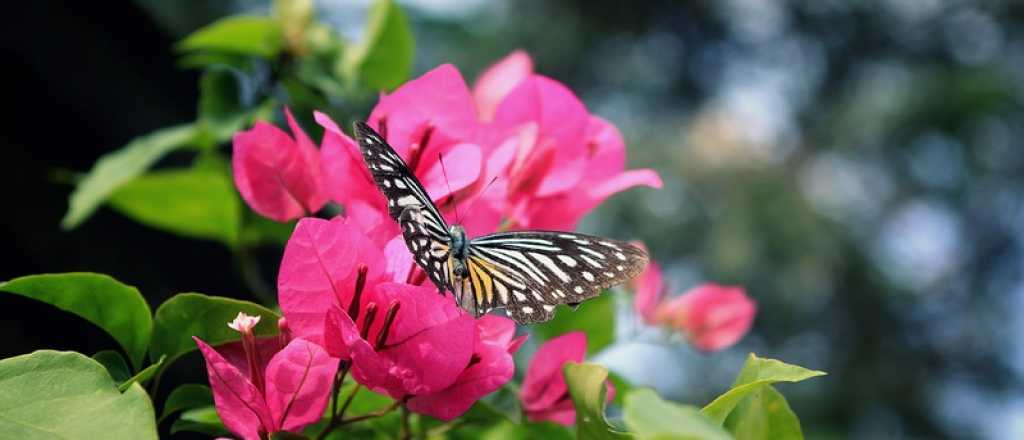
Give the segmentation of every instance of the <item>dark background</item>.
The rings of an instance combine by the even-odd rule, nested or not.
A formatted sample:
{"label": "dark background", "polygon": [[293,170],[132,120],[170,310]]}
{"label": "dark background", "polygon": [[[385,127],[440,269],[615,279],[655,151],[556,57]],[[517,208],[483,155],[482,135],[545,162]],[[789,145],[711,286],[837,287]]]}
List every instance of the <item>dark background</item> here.
{"label": "dark background", "polygon": [[[687,376],[687,388],[666,391],[683,402],[706,402],[726,385],[748,350],[830,373],[828,377],[783,389],[810,438],[1007,438],[1024,435],[1024,354],[1020,342],[1024,304],[1024,149],[1021,145],[1021,87],[1024,70],[1024,10],[1018,2],[860,1],[536,2],[405,2],[417,38],[416,74],[445,61],[455,63],[469,78],[516,47],[531,53],[540,72],[566,82],[596,113],[616,123],[626,136],[632,166],[657,168],[667,188],[612,199],[580,227],[645,238],[678,291],[704,280],[743,284],[760,305],[754,331],[737,348],[705,357],[683,350],[680,369],[664,372]],[[154,307],[176,292],[193,291],[251,299],[230,252],[220,244],[181,238],[148,228],[103,208],[73,232],[60,229],[73,174],[90,169],[96,158],[151,130],[195,119],[198,73],[177,67],[173,43],[198,26],[239,10],[266,12],[262,2],[34,2],[7,7],[0,45],[7,80],[2,182],[4,250],[0,279],[45,272],[96,271],[138,287]],[[0,299],[1,357],[49,347],[91,353],[114,346],[110,338],[84,321],[17,296]],[[357,35],[364,2],[322,1],[317,9],[346,35]],[[202,376],[201,363],[189,356],[168,383]],[[261,257],[265,279],[273,281],[279,250]],[[172,155],[161,166],[187,161]]]}

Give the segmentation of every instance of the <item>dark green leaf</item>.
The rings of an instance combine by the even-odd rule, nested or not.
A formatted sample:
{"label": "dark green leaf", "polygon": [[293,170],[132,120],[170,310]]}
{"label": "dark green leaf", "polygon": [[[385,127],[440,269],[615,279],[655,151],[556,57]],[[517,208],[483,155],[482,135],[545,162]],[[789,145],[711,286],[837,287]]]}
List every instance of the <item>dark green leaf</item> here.
{"label": "dark green leaf", "polygon": [[69,199],[69,208],[61,223],[64,229],[72,229],[89,217],[110,194],[148,169],[166,154],[193,141],[197,132],[196,127],[190,123],[161,129],[133,140],[121,149],[102,156],[88,173],[78,184]]}
{"label": "dark green leaf", "polygon": [[627,381],[619,375],[613,372],[609,372],[609,379],[612,383],[615,389],[615,394],[613,403],[620,406],[624,404],[624,397],[630,393],[633,389],[633,386]]}
{"label": "dark green leaf", "polygon": [[226,436],[230,434],[224,426],[217,413],[215,407],[211,406],[205,406],[184,411],[179,418],[171,425],[171,434],[184,431],[198,432],[212,436]]}
{"label": "dark green leaf", "polygon": [[606,394],[606,387],[605,382],[608,376],[607,369],[599,365],[588,363],[568,363],[562,368],[576,412],[577,430],[577,437],[581,439],[612,439],[629,438],[628,434],[618,431],[608,423],[605,416]]}
{"label": "dark green leaf", "polygon": [[799,420],[782,395],[770,385],[761,385],[736,406],[727,418],[723,426],[734,435],[737,440],[802,440],[803,436]]}
{"label": "dark green leaf", "polygon": [[147,383],[162,366],[164,361],[166,360],[166,357],[161,357],[158,361],[148,366],[134,376],[128,379],[119,385],[119,390],[123,391],[125,390],[134,383],[138,383],[143,385]]}
{"label": "dark green leaf", "polygon": [[708,440],[729,440],[732,436],[695,407],[687,405],[680,405],[661,399],[652,389],[638,389],[632,391],[625,397],[624,416],[627,427],[641,439]]}
{"label": "dark green leaf", "polygon": [[122,186],[110,197],[109,204],[119,212],[149,226],[190,237],[219,240],[230,246],[237,242],[241,211],[241,204],[230,179],[222,173],[190,169],[179,169],[153,172],[138,178]]}
{"label": "dark green leaf", "polygon": [[178,48],[183,51],[205,51],[235,53],[270,58],[277,55],[282,47],[283,40],[278,24],[268,17],[248,16],[233,16],[221,19],[194,32],[188,36],[178,44]]}
{"label": "dark green leaf", "polygon": [[588,353],[594,354],[613,342],[615,327],[615,308],[614,299],[611,292],[607,291],[598,297],[583,303],[574,311],[568,306],[559,306],[554,319],[545,323],[533,326],[534,332],[545,340],[559,336],[572,331],[584,331],[587,336]]}
{"label": "dark green leaf", "polygon": [[21,277],[0,284],[0,291],[8,292],[39,300],[80,316],[102,328],[118,342],[128,355],[133,365],[139,368],[146,351],[153,325],[150,308],[142,296],[136,288],[124,284],[106,275],[91,273],[66,273],[35,275]]}
{"label": "dark green leaf", "polygon": [[307,440],[310,438],[301,434],[284,431],[280,431],[270,436],[271,440]]}
{"label": "dark green leaf", "polygon": [[239,312],[261,316],[261,321],[254,331],[258,336],[276,335],[279,315],[264,307],[254,303],[229,298],[208,296],[196,293],[183,293],[174,296],[159,307],[155,313],[150,355],[152,359],[158,359],[162,356],[167,356],[166,364],[170,364],[180,355],[196,349],[192,336],[198,337],[209,344],[216,345],[238,340],[239,333],[227,327],[227,323],[233,320]]}
{"label": "dark green leaf", "polygon": [[208,69],[203,75],[200,81],[200,95],[198,109],[198,119],[200,127],[205,131],[210,131],[210,140],[205,147],[211,148],[228,139],[237,131],[242,128],[249,116],[243,103],[238,77],[232,70],[224,68],[218,69]]}
{"label": "dark green leaf", "polygon": [[214,402],[211,389],[208,386],[199,384],[184,384],[173,390],[168,396],[164,403],[164,406],[159,421],[163,420],[170,415],[178,411],[206,406],[213,406]]}
{"label": "dark green leaf", "polygon": [[105,367],[113,380],[117,383],[122,383],[131,377],[131,369],[121,354],[113,350],[102,350],[91,357]]}
{"label": "dark green leaf", "polygon": [[157,439],[157,432],[152,405],[145,391],[135,384],[122,394],[103,365],[79,353],[43,350],[26,355],[0,360],[0,412],[0,432],[4,438],[33,439],[37,438],[130,439]]}
{"label": "dark green leaf", "polygon": [[778,382],[798,382],[810,378],[827,374],[821,371],[809,370],[798,366],[787,364],[777,360],[760,358],[751,353],[731,389],[717,398],[701,410],[706,415],[719,424],[723,423],[735,406],[751,393],[758,390],[763,385],[767,385]]}
{"label": "dark green leaf", "polygon": [[391,0],[376,0],[370,8],[365,34],[359,44],[344,53],[342,70],[346,77],[356,79],[359,83],[372,90],[391,90],[406,80],[411,72],[413,58],[414,42],[408,21],[400,7]]}

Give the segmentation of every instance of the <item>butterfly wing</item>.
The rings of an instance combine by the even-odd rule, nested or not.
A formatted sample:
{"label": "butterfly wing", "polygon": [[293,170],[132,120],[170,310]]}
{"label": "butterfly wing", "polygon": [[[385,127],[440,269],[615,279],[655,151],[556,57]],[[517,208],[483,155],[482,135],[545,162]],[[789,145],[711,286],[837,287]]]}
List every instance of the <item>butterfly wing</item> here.
{"label": "butterfly wing", "polygon": [[403,160],[385,140],[369,126],[360,122],[355,122],[355,134],[365,162],[376,184],[387,200],[389,214],[400,226],[407,246],[412,253],[417,264],[426,271],[439,290],[446,290],[446,286],[450,284],[449,271],[449,244],[448,226],[425,190]]}
{"label": "butterfly wing", "polygon": [[595,236],[566,232],[522,231],[491,234],[470,241],[468,263],[470,276],[460,286],[456,286],[456,298],[462,307],[480,314],[496,307],[505,307],[512,318],[521,323],[545,322],[553,317],[556,304],[575,305],[599,295],[603,289],[625,282],[641,273],[649,260],[645,251],[629,243]]}

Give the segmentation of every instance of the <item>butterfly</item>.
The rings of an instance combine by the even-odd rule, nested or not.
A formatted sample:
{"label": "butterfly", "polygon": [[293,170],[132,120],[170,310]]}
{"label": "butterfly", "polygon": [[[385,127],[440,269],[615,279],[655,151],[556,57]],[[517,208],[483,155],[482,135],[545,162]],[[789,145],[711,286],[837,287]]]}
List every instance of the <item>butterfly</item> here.
{"label": "butterfly", "polygon": [[503,308],[517,322],[526,324],[551,320],[558,303],[574,307],[600,294],[601,290],[626,281],[638,275],[649,261],[645,250],[628,243],[596,236],[567,232],[543,231],[520,231],[500,232],[469,239],[464,228],[457,224],[449,226],[421,184],[403,160],[381,136],[365,123],[355,122],[355,134],[365,162],[377,186],[385,196],[389,214],[400,226],[405,241],[415,261],[427,274],[442,295],[449,290],[460,307],[478,317],[495,308]]}

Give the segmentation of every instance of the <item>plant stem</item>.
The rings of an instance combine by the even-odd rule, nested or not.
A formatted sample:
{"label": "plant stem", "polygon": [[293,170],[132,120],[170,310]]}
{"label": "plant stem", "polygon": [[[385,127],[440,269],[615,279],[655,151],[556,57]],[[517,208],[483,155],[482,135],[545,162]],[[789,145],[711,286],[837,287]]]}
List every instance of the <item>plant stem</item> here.
{"label": "plant stem", "polygon": [[409,418],[410,414],[407,407],[403,404],[401,407],[402,431],[402,439],[407,440],[411,439],[412,435]]}
{"label": "plant stem", "polygon": [[358,416],[353,417],[348,419],[342,419],[338,426],[357,422],[382,416],[387,414],[400,406],[402,404],[397,401],[387,407],[377,411]]}
{"label": "plant stem", "polygon": [[[348,372],[351,366],[350,362],[343,360],[339,362],[339,369],[336,374],[331,393],[331,416],[327,426],[317,435],[316,440],[322,440],[338,426],[341,418],[337,409],[337,403],[341,387]],[[354,395],[358,390],[358,384],[342,408],[343,413]]]}

